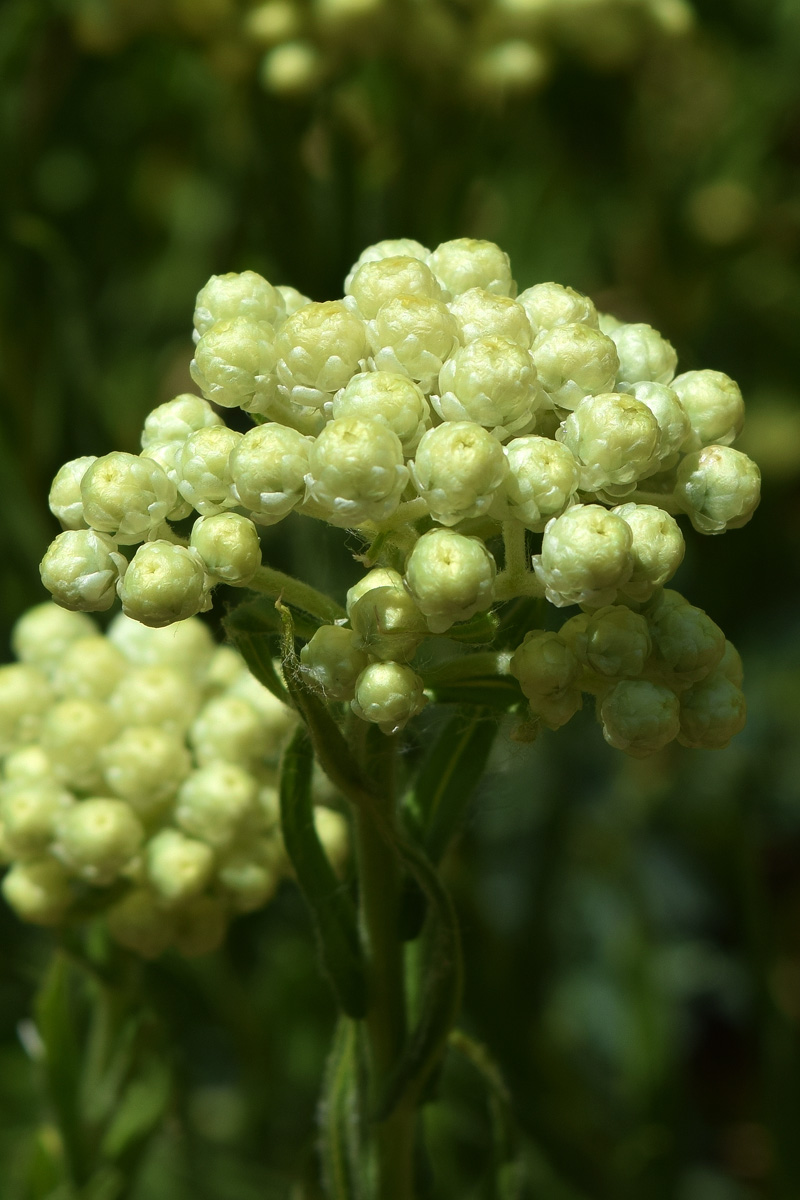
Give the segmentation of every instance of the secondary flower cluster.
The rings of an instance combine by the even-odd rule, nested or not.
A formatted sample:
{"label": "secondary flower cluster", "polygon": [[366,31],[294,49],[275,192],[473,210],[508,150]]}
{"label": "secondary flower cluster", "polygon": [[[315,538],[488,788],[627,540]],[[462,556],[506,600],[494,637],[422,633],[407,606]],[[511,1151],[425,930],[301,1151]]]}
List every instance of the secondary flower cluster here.
{"label": "secondary flower cluster", "polygon": [[[1,887],[6,900],[26,921],[54,925],[103,909],[113,938],[149,958],[172,945],[185,954],[203,953],[219,944],[232,917],[265,905],[288,868],[279,829],[276,783],[277,758],[295,715],[258,684],[233,649],[217,647],[203,623],[193,619],[166,630],[151,630],[119,614],[104,637],[91,618],[45,603],[30,610],[15,624],[13,643],[19,662],[0,667],[0,860],[11,864]],[[320,833],[335,858],[342,848],[342,817],[320,808]]]}

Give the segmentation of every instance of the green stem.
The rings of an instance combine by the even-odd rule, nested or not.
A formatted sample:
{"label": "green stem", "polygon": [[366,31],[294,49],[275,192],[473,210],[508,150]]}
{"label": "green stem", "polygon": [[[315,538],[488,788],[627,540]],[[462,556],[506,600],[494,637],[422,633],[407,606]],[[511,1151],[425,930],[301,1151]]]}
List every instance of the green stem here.
{"label": "green stem", "polygon": [[323,621],[330,623],[346,617],[346,611],[328,596],[309,585],[283,572],[262,565],[248,585],[252,589],[276,598],[280,598],[286,603],[302,609]]}
{"label": "green stem", "polygon": [[519,520],[504,521],[502,526],[504,549],[504,569],[497,577],[495,584],[495,596],[498,601],[503,601],[520,596],[542,596],[544,591],[535,575],[529,568],[529,560],[526,547],[526,528]]}

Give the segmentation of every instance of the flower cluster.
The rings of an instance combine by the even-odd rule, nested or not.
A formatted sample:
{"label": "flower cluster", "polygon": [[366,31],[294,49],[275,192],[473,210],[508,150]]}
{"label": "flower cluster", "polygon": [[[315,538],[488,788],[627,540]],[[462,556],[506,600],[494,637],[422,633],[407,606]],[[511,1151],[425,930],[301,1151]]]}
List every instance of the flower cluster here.
{"label": "flower cluster", "polygon": [[[422,642],[516,596],[531,596],[606,614],[602,628],[632,639],[639,668],[605,672],[626,682],[616,700],[604,697],[607,712],[625,696],[653,697],[644,686],[679,689],[687,679],[670,675],[646,604],[656,604],[683,559],[684,540],[674,514],[685,513],[700,533],[719,533],[747,522],[760,499],[756,464],[730,445],[743,426],[743,401],[736,383],[718,370],[693,370],[676,375],[677,355],[669,342],[647,323],[626,324],[597,312],[591,299],[557,283],[540,283],[518,294],[507,255],[494,243],[458,238],[432,250],[404,238],[367,247],[347,277],[342,300],[315,303],[252,272],[212,277],[197,297],[192,375],[204,397],[183,395],[156,408],[145,420],[141,455],[118,453],[68,462],[53,482],[50,505],[65,527],[42,560],[42,579],[58,602],[70,609],[106,609],[119,593],[125,615],[152,627],[183,619],[208,607],[213,583],[261,585],[259,527],[273,526],[293,511],[361,533],[369,570],[347,596],[347,621],[322,627],[302,651],[302,670],[328,697],[390,733],[400,729],[426,702],[422,679],[410,664]],[[568,646],[560,714],[576,707],[582,653]],[[256,422],[244,435],[224,425],[218,410],[240,408]],[[556,645],[548,634],[547,648],[520,650],[523,675]],[[491,541],[503,533],[505,562],[499,574]],[[527,532],[542,535],[540,553],[528,559]],[[545,723],[562,724],[548,711],[534,699],[533,710]],[[176,525],[193,517],[189,539],[177,536]]]}
{"label": "flower cluster", "polygon": [[[0,668],[0,860],[11,864],[1,885],[5,898],[23,919],[52,926],[103,910],[113,938],[148,958],[172,945],[185,954],[205,953],[221,942],[232,916],[259,908],[270,899],[288,866],[279,830],[276,783],[277,758],[295,717],[253,678],[234,649],[216,646],[203,622],[191,619],[169,629],[152,630],[118,614],[105,637],[90,617],[46,603],[29,610],[16,624],[12,641],[19,661]],[[343,819],[330,809],[320,809],[320,833],[334,859],[343,849]]]}

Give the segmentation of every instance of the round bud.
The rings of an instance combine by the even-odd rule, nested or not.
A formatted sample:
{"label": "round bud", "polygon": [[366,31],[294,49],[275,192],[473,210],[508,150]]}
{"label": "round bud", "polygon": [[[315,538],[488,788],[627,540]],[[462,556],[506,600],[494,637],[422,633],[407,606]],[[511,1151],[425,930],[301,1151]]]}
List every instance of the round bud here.
{"label": "round bud", "polygon": [[389,568],[374,568],[365,575],[347,591],[346,600],[346,610],[349,618],[356,602],[371,589],[398,584],[402,584],[402,577],[400,573]]}
{"label": "round bud", "polygon": [[199,682],[203,679],[217,648],[208,627],[198,618],[191,618],[168,627],[150,628],[120,613],[112,621],[107,632],[108,639],[123,655],[127,661],[138,666],[170,667],[183,672]]}
{"label": "round bud", "polygon": [[371,589],[354,604],[350,613],[354,644],[372,657],[384,661],[406,662],[411,660],[428,631],[428,624],[401,582],[383,587]]}
{"label": "round bud", "polygon": [[192,507],[177,491],[179,476],[180,459],[184,442],[175,440],[163,442],[154,442],[141,451],[141,458],[154,460],[164,471],[176,488],[176,503],[166,515],[166,519],[171,522],[182,520],[191,513]]}
{"label": "round bud", "polygon": [[429,430],[422,437],[414,459],[409,468],[415,487],[426,503],[434,519],[444,525],[452,525],[463,519],[479,516],[488,511],[507,473],[507,464],[500,442],[480,425],[470,421],[451,421]]}
{"label": "round bud", "polygon": [[222,320],[212,325],[200,338],[195,349],[195,356],[190,364],[190,374],[206,399],[226,408],[240,407],[246,411],[258,410],[264,383],[272,374],[276,358],[275,335],[269,325],[242,317],[230,320]]}
{"label": "round bud", "polygon": [[678,396],[688,416],[692,429],[683,449],[694,451],[711,444],[729,446],[741,432],[744,422],[744,402],[738,385],[727,375],[722,372],[711,370],[697,370],[683,373],[672,381],[671,386]]}
{"label": "round bud", "polygon": [[193,526],[190,538],[190,545],[200,556],[207,572],[216,579],[232,586],[245,586],[253,577],[261,564],[261,547],[257,531],[252,521],[240,514],[227,512],[197,519]]}
{"label": "round bud", "polygon": [[61,606],[76,611],[105,611],[114,603],[118,581],[126,566],[124,557],[118,553],[116,543],[108,536],[90,529],[66,531],[57,536],[48,548],[40,565],[40,576],[44,586]]}
{"label": "round bud", "polygon": [[161,540],[146,543],[138,549],[118,587],[118,592],[125,615],[148,626],[159,627],[183,620],[211,607],[209,584],[203,561],[196,551]]}
{"label": "round bud", "polygon": [[646,618],[623,605],[604,607],[593,613],[586,627],[585,640],[582,648],[584,656],[590,667],[600,675],[612,678],[639,676],[643,671],[651,652],[651,642]]}
{"label": "round bud", "polygon": [[184,393],[154,408],[146,417],[141,438],[142,450],[165,443],[182,443],[193,433],[204,428],[223,425],[222,418],[215,412],[207,401],[193,394]]}
{"label": "round bud", "polygon": [[366,333],[363,321],[340,301],[307,304],[286,320],[280,330],[276,344],[278,377],[287,398],[301,405],[321,407],[331,395],[345,385],[367,355]]}
{"label": "round bud", "polygon": [[81,490],[81,482],[87,470],[96,460],[96,456],[85,456],[67,462],[59,470],[53,480],[48,499],[49,508],[65,530],[76,530],[86,528]]}
{"label": "round bud", "polygon": [[527,432],[534,424],[534,413],[545,397],[537,381],[536,371],[530,351],[503,337],[489,336],[475,339],[459,349],[444,363],[439,376],[440,395],[432,397],[433,406],[444,421],[473,421],[485,427],[497,438],[503,440],[515,434]]}
{"label": "round bud", "polygon": [[[722,658],[715,668],[715,673],[725,677],[739,689],[743,681],[743,665],[740,655],[732,643],[726,640],[724,653]],[[8,775],[8,765],[6,761],[6,772]]]}
{"label": "round bud", "polygon": [[523,642],[515,651],[510,662],[509,671],[519,682],[526,699],[535,700],[539,697],[547,697],[573,689],[580,673],[580,668],[576,655],[557,633],[541,630],[533,630],[526,634]]}
{"label": "round bud", "polygon": [[587,325],[575,323],[543,330],[535,339],[532,352],[540,383],[549,395],[552,402],[561,408],[574,409],[584,396],[612,392],[619,364],[616,348],[610,337]]}
{"label": "round bud", "polygon": [[348,701],[353,699],[356,679],[369,663],[366,653],[358,647],[352,630],[333,625],[322,625],[300,652],[301,670],[310,681],[330,699],[340,701]]}
{"label": "round bud", "polygon": [[310,298],[304,295],[293,287],[285,285],[277,285],[276,290],[280,295],[285,311],[286,317],[293,315],[298,310],[311,302]]}
{"label": "round bud", "polygon": [[761,480],[759,468],[747,455],[728,446],[713,445],[686,455],[678,465],[675,498],[698,532],[708,534],[718,534],[732,528],[740,528],[750,520],[760,501],[760,488]]}
{"label": "round bud", "polygon": [[541,532],[551,518],[559,515],[575,502],[579,479],[579,465],[568,447],[549,438],[537,436],[528,436],[514,439],[505,446],[505,453],[509,468],[502,495],[508,517],[520,520],[528,529]]}
{"label": "round bud", "polygon": [[144,836],[143,827],[129,805],[118,799],[90,798],[73,805],[62,814],[57,823],[54,851],[65,865],[81,877],[94,885],[106,885],[113,881],[139,850]]}
{"label": "round bud", "polygon": [[367,521],[382,522],[396,510],[408,479],[408,471],[403,462],[403,451],[399,438],[384,425],[376,421],[348,417],[331,420],[310,448],[309,470],[306,476],[307,498],[330,524],[352,527]]}
{"label": "round bud", "polygon": [[5,755],[2,765],[4,779],[9,782],[51,782],[52,772],[48,758],[39,745],[28,745],[12,751]]}
{"label": "round bud", "polygon": [[389,301],[382,306],[375,318],[368,322],[368,334],[373,356],[374,370],[404,374],[419,382],[424,392],[429,392],[434,385],[443,364],[459,344],[457,322],[442,301],[422,297],[402,296]]}
{"label": "round bud", "polygon": [[214,865],[214,853],[209,845],[196,839],[187,837],[178,830],[165,827],[149,841],[145,849],[145,866],[148,881],[159,897],[168,904],[177,904],[200,893],[211,878]]}
{"label": "round bud", "polygon": [[88,615],[67,610],[47,600],[27,610],[14,624],[11,634],[11,647],[19,660],[48,672],[56,666],[74,641],[97,634],[97,625]]}
{"label": "round bud", "polygon": [[282,318],[285,310],[280,293],[260,275],[252,271],[245,271],[241,273],[232,272],[222,275],[213,275],[198,293],[194,313],[194,325],[197,337],[202,337],[217,322],[234,320],[242,318],[258,323],[273,324]]}
{"label": "round bud", "polygon": [[241,832],[258,817],[256,780],[246,771],[233,763],[213,762],[192,772],[182,784],[175,804],[175,821],[185,832],[217,848],[223,849],[230,845]]}
{"label": "round bud", "polygon": [[352,711],[363,720],[376,724],[386,734],[398,733],[411,718],[421,712],[427,701],[423,691],[423,682],[409,667],[393,662],[377,662],[367,666],[356,681],[355,696],[351,703]]}
{"label": "round bud", "polygon": [[638,401],[644,404],[651,411],[657,422],[659,429],[657,452],[660,470],[670,469],[678,461],[679,453],[684,447],[689,431],[689,418],[675,391],[671,387],[648,381],[643,381],[633,384],[621,386],[619,391],[627,391]]}
{"label": "round bud", "polygon": [[239,501],[233,486],[230,462],[232,454],[241,440],[243,435],[225,426],[216,426],[198,430],[189,437],[183,445],[178,463],[178,491],[202,515],[211,515],[237,505]]}
{"label": "round bud", "polygon": [[4,898],[21,919],[34,924],[55,925],[62,920],[72,900],[69,874],[60,863],[50,858],[44,858],[28,862],[16,862],[4,877],[1,888]]}
{"label": "round bud", "polygon": [[226,856],[217,873],[217,879],[238,912],[252,912],[264,905],[273,897],[278,885],[283,865],[277,839],[261,838],[255,844],[243,849],[235,849]]}
{"label": "round bud", "polygon": [[52,674],[53,688],[60,697],[71,697],[99,701],[105,701],[128,670],[128,664],[119,650],[105,637],[95,634],[88,637],[81,637],[72,642],[61,657]]}
{"label": "round bud", "polygon": [[132,545],[143,541],[161,525],[176,504],[177,496],[175,485],[160,465],[152,459],[121,452],[113,452],[96,459],[82,476],[81,491],[84,519],[93,529],[113,536],[115,541],[124,545]]}
{"label": "round bud", "polygon": [[609,335],[616,345],[619,358],[618,379],[630,384],[645,380],[667,385],[673,379],[677,363],[677,355],[671,344],[647,323],[619,324]]}
{"label": "round bud", "polygon": [[122,724],[132,726],[157,726],[182,735],[189,726],[200,704],[200,695],[190,676],[183,671],[169,666],[152,665],[132,668],[109,697],[109,707]]}
{"label": "round bud", "polygon": [[5,847],[15,857],[25,858],[43,853],[51,840],[58,816],[75,801],[72,794],[59,786],[53,780],[43,779],[10,781],[0,786],[0,819],[2,823]]}
{"label": "round bud", "polygon": [[250,510],[252,519],[261,525],[271,525],[283,519],[303,499],[311,440],[294,429],[276,423],[266,423],[249,430],[236,445],[230,456],[230,470],[236,494],[244,507]]}
{"label": "round bud", "polygon": [[142,726],[126,727],[117,738],[103,748],[100,754],[100,763],[105,783],[113,794],[128,802],[144,821],[155,815],[176,792],[180,784],[191,770],[191,758],[181,738],[176,734],[156,726]]}
{"label": "round bud", "polygon": [[419,386],[406,376],[384,371],[357,373],[333,399],[331,410],[333,418],[351,417],[380,421],[400,438],[405,457],[413,454],[424,432],[430,425],[430,407]]}
{"label": "round bud", "polygon": [[685,746],[702,749],[724,749],[733,737],[740,732],[746,723],[746,703],[744,695],[738,686],[718,670],[710,676],[694,685],[681,694],[680,709],[680,728],[679,741]]}
{"label": "round bud", "polygon": [[103,781],[100,760],[103,747],[115,737],[119,730],[119,721],[109,707],[99,702],[75,698],[62,700],[52,707],[43,720],[40,735],[41,745],[49,760],[54,778],[70,788],[85,791],[101,789]]}
{"label": "round bud", "polygon": [[516,286],[512,278],[509,256],[495,244],[489,241],[469,238],[459,238],[440,244],[428,257],[428,264],[443,288],[454,297],[473,288],[480,288],[494,294],[513,297],[516,293]]}
{"label": "round bud", "polygon": [[494,294],[476,286],[457,296],[448,306],[458,325],[462,342],[467,343],[482,337],[499,337],[512,342],[525,350],[530,349],[533,337],[530,321],[523,305],[507,296]]}
{"label": "round bud", "polygon": [[[230,686],[226,694],[248,703],[258,714],[268,734],[269,740],[269,754],[274,755],[279,751],[285,738],[294,728],[298,719],[295,711],[280,700],[268,689],[261,684],[246,668]],[[279,661],[273,660],[273,666],[281,678],[281,667]]]}
{"label": "round bud", "polygon": [[581,324],[597,329],[598,319],[596,310],[592,300],[567,286],[551,282],[545,282],[527,289],[518,296],[518,302],[524,309],[534,335],[538,335],[541,331],[565,325]]}
{"label": "round bud", "polygon": [[208,667],[204,682],[207,691],[215,694],[228,688],[246,668],[239,654],[232,647],[223,645],[216,648]]}
{"label": "round bud", "polygon": [[466,620],[477,612],[489,609],[493,602],[496,567],[493,557],[480,539],[464,536],[448,529],[435,529],[421,536],[413,548],[406,565],[405,582],[418,607],[428,619],[428,625],[433,633],[444,633],[454,622]]}
{"label": "round bud", "polygon": [[631,490],[636,481],[655,471],[658,465],[659,428],[656,419],[647,406],[630,396],[616,393],[605,393],[582,399],[556,435],[572,452],[580,466],[580,486],[582,490],[592,492],[608,489],[619,491]]}
{"label": "round bud", "polygon": [[299,30],[299,15],[292,0],[267,0],[247,11],[244,26],[245,34],[254,41],[266,45],[280,44],[296,36]]}
{"label": "round bud", "polygon": [[663,590],[649,607],[646,613],[654,648],[656,662],[660,669],[676,676],[680,681],[695,682],[705,678],[719,663],[725,651],[725,637],[718,625],[702,610],[687,603],[681,595],[673,591]]}
{"label": "round bud", "polygon": [[544,533],[541,555],[533,557],[534,571],[544,586],[548,600],[559,607],[575,604],[597,607],[613,603],[619,590],[630,578],[633,567],[631,551],[633,537],[630,528],[624,520],[598,505],[576,505],[548,523]]}
{"label": "round bud", "polygon": [[348,274],[344,286],[345,294],[349,293],[355,276],[359,268],[365,263],[381,261],[389,258],[402,257],[410,257],[425,261],[431,251],[413,239],[402,238],[400,239],[389,239],[367,246],[362,252]]}
{"label": "round bud", "polygon": [[303,95],[317,86],[323,72],[323,61],[316,47],[305,41],[293,40],[274,47],[262,59],[259,71],[259,78],[262,85],[266,90],[280,96],[298,96]]}
{"label": "round bud", "polygon": [[243,698],[227,694],[207,700],[191,724],[188,737],[198,763],[203,766],[217,761],[237,764],[246,769],[253,767],[275,752],[276,738],[270,725],[253,705]]}
{"label": "round bud", "polygon": [[629,503],[612,509],[612,513],[625,520],[632,532],[633,540],[631,551],[633,570],[629,579],[622,588],[623,593],[635,601],[646,601],[675,574],[683,559],[685,551],[685,542],[679,526],[672,516],[656,506]]}
{"label": "round bud", "polygon": [[106,921],[110,935],[117,943],[147,959],[155,959],[167,949],[173,937],[173,925],[171,916],[156,900],[152,892],[146,888],[133,888],[109,908],[106,914]]}
{"label": "round bud", "polygon": [[366,319],[374,318],[383,304],[399,296],[418,296],[426,298],[442,299],[442,291],[430,269],[425,263],[416,258],[408,256],[396,256],[364,263],[358,267],[346,289],[360,315]]}
{"label": "round bud", "polygon": [[645,680],[622,680],[604,695],[600,708],[604,739],[612,746],[634,757],[643,757],[656,752],[675,739],[679,732],[679,699],[668,687]]}
{"label": "round bud", "polygon": [[15,748],[35,740],[39,734],[43,718],[54,702],[54,694],[45,676],[39,669],[27,664],[12,663],[0,667],[0,755],[5,755]]}

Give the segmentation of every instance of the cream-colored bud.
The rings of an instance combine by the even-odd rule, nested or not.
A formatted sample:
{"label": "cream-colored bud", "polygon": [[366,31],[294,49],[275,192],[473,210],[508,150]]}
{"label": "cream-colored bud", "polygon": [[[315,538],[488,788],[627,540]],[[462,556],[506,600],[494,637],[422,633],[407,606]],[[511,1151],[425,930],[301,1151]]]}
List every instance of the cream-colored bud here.
{"label": "cream-colored bud", "polygon": [[277,354],[274,331],[270,325],[242,317],[214,323],[198,341],[190,368],[192,378],[202,392],[206,399],[226,408],[240,407],[246,411],[259,411],[261,400],[260,393],[274,370]]}
{"label": "cream-colored bud", "polygon": [[575,501],[579,482],[579,465],[568,447],[549,438],[532,435],[514,439],[506,445],[505,452],[509,468],[502,493],[503,504],[509,518],[520,520],[528,529],[541,532],[551,518],[560,515]]}
{"label": "cream-colored bud", "polygon": [[351,417],[375,420],[387,426],[400,439],[405,457],[413,454],[423,434],[431,422],[430,407],[421,389],[407,376],[385,371],[375,371],[356,374],[334,398],[330,407],[333,418]]}
{"label": "cream-colored bud", "polygon": [[197,296],[194,315],[194,328],[199,339],[217,322],[245,318],[250,321],[272,325],[281,320],[286,310],[280,293],[260,275],[252,271],[245,271],[241,273],[232,272],[222,275],[213,275],[199,292]]}
{"label": "cream-colored bud", "polygon": [[128,802],[144,821],[161,811],[162,807],[177,791],[181,783],[191,770],[191,758],[182,740],[176,733],[165,730],[158,726],[143,725],[124,728],[116,739],[105,746],[99,757],[105,783],[113,794]]}
{"label": "cream-colored bud", "polygon": [[359,314],[366,319],[374,318],[383,304],[397,297],[414,296],[437,299],[442,299],[442,290],[429,267],[417,258],[406,256],[396,256],[364,263],[356,270],[346,291]]}
{"label": "cream-colored bud", "polygon": [[87,529],[66,531],[57,536],[48,548],[40,565],[40,575],[43,584],[59,605],[74,611],[106,611],[114,602],[120,575],[126,568],[125,558],[117,552],[117,544],[107,535]]}
{"label": "cream-colored bud", "polygon": [[217,426],[198,430],[189,437],[183,445],[178,466],[178,491],[201,514],[210,515],[236,506],[239,502],[233,484],[230,462],[232,454],[244,435],[224,426]]}
{"label": "cream-colored bud", "polygon": [[742,527],[750,520],[759,504],[761,495],[761,478],[758,466],[745,454],[728,446],[711,445],[685,456],[678,466],[675,491],[676,501],[687,514],[696,530],[706,534],[718,534],[730,529]]}
{"label": "cream-colored bud", "polygon": [[5,847],[15,857],[26,858],[39,855],[45,851],[52,838],[56,821],[60,814],[74,802],[73,795],[53,781],[44,779],[10,781],[0,786],[0,819],[2,823]]}
{"label": "cream-colored bud", "polygon": [[60,697],[70,697],[101,701],[106,700],[128,670],[129,665],[120,651],[104,636],[95,634],[74,640],[61,657],[51,676],[53,688]]}
{"label": "cream-colored bud", "polygon": [[344,286],[345,294],[349,293],[355,276],[359,268],[366,263],[375,262],[397,257],[412,257],[424,262],[430,253],[426,247],[413,239],[402,238],[398,239],[387,239],[368,246],[363,250],[348,274]]}
{"label": "cream-colored bud", "polygon": [[193,394],[183,393],[156,407],[146,417],[141,438],[142,449],[145,450],[157,444],[177,442],[182,443],[193,433],[201,429],[224,424],[221,418],[207,401]]}
{"label": "cream-colored bud", "polygon": [[258,818],[257,791],[257,780],[240,766],[226,762],[212,762],[192,772],[180,787],[175,807],[175,820],[186,833],[220,849],[228,847],[241,832]]}
{"label": "cream-colored bud", "polygon": [[668,687],[645,680],[621,680],[603,698],[600,709],[604,737],[610,745],[635,757],[643,757],[656,752],[675,739],[679,732],[679,699]]}
{"label": "cream-colored bud", "polygon": [[91,884],[102,886],[113,881],[139,850],[144,836],[143,827],[130,806],[121,800],[102,797],[94,797],[82,801],[67,809],[57,821],[54,851],[65,865]]}
{"label": "cream-colored bud", "polygon": [[3,778],[8,782],[33,782],[50,781],[52,777],[52,769],[46,754],[39,745],[27,745],[6,754],[2,762]]}
{"label": "cream-colored bud", "polygon": [[158,896],[169,905],[177,904],[199,894],[210,880],[214,865],[214,853],[209,845],[194,838],[187,837],[177,829],[164,828],[146,844],[144,855],[147,879]]}
{"label": "cream-colored bud", "polygon": [[400,573],[389,568],[374,568],[365,575],[347,591],[346,600],[346,610],[349,618],[356,602],[371,589],[402,584],[402,577]]}
{"label": "cream-colored bud", "polygon": [[576,603],[596,608],[614,602],[619,590],[629,579],[633,570],[631,529],[624,520],[598,505],[576,505],[548,523],[544,533],[541,555],[533,557],[534,570],[545,588],[548,601],[560,607]]}
{"label": "cream-colored bud", "polygon": [[622,588],[623,594],[638,602],[647,600],[674,575],[683,560],[686,545],[677,520],[657,506],[629,503],[612,509],[612,513],[625,520],[632,532],[633,540],[631,551],[633,570],[629,579]]}
{"label": "cream-colored bud", "polygon": [[525,309],[534,337],[544,330],[566,325],[581,324],[597,329],[598,321],[597,313],[592,300],[569,287],[552,282],[545,282],[526,289],[518,297],[518,303]]}
{"label": "cream-colored bud", "polygon": [[84,520],[95,530],[112,535],[115,541],[123,545],[134,545],[144,540],[159,527],[176,504],[177,496],[175,485],[160,465],[153,459],[121,452],[113,452],[96,459],[82,476],[81,491]]}
{"label": "cream-colored bud", "polygon": [[372,657],[384,661],[409,662],[429,630],[426,620],[401,582],[370,590],[354,604],[350,615],[355,645]]}
{"label": "cream-colored bud", "polygon": [[677,363],[677,354],[671,344],[647,323],[619,324],[609,335],[616,345],[620,363],[618,373],[618,380],[631,384],[646,380],[666,385],[673,379]]}
{"label": "cream-colored bud", "polygon": [[[348,701],[353,698],[356,680],[368,664],[367,654],[357,644],[353,631],[340,626],[324,625],[317,630],[309,641],[300,651],[302,673],[328,698],[339,701]],[[376,593],[385,589],[377,588]]]}
{"label": "cream-colored bud", "polygon": [[658,465],[659,428],[655,417],[648,407],[631,396],[617,393],[604,393],[583,398],[556,435],[572,452],[580,467],[580,488],[588,492],[607,491],[628,493],[638,480],[655,471]]}
{"label": "cream-colored bud", "polygon": [[35,741],[39,734],[43,718],[52,705],[55,697],[51,687],[42,671],[28,664],[11,663],[0,667],[0,755],[5,755],[17,747]]}
{"label": "cream-colored bud", "polygon": [[529,350],[503,337],[489,336],[475,339],[459,349],[444,363],[439,375],[439,395],[432,396],[432,405],[444,421],[473,421],[485,427],[498,439],[505,440],[512,435],[529,431],[534,425],[536,411],[544,401],[544,393],[538,383],[535,366]]}
{"label": "cream-colored bud", "polygon": [[408,479],[408,471],[403,462],[403,450],[399,438],[388,428],[377,421],[347,417],[332,420],[315,441],[309,453],[309,468],[306,477],[307,498],[330,524],[346,527],[354,527],[366,521],[380,522],[388,518],[397,508]]}
{"label": "cream-colored bud", "polygon": [[555,404],[564,409],[574,409],[585,396],[612,392],[619,364],[616,347],[611,339],[599,331],[585,324],[574,323],[543,330],[535,339],[532,352],[540,383]]}
{"label": "cream-colored bud", "polygon": [[458,325],[443,301],[421,297],[401,296],[385,303],[374,318],[368,322],[368,333],[372,354],[371,365],[377,370],[403,374],[420,383],[422,390],[427,393],[432,389],[444,362],[459,345]]}
{"label": "cream-colored bud", "polygon": [[449,529],[435,529],[421,536],[413,548],[406,565],[405,583],[418,606],[428,620],[429,627],[433,633],[444,633],[454,622],[466,620],[477,612],[487,611],[494,600],[495,560],[480,539],[461,535]]}
{"label": "cream-colored bud", "polygon": [[262,525],[271,525],[282,519],[303,500],[311,440],[294,429],[278,424],[267,423],[246,432],[230,455],[230,470],[236,494],[244,507],[250,510],[253,520]]}
{"label": "cream-colored bud", "polygon": [[690,428],[688,415],[676,393],[671,387],[649,381],[643,381],[627,385],[619,389],[629,392],[635,399],[648,407],[657,421],[659,432],[657,455],[659,462],[659,470],[668,470],[677,463],[680,451],[684,449]]}
{"label": "cream-colored bud", "polygon": [[59,521],[63,529],[76,530],[86,528],[87,523],[84,517],[83,502],[81,491],[81,482],[87,470],[96,460],[96,456],[85,456],[67,462],[59,470],[53,480],[49,494],[48,501],[50,510]]}
{"label": "cream-colored bud", "polygon": [[254,706],[245,699],[231,694],[224,694],[207,701],[195,718],[190,728],[188,737],[198,763],[204,765],[215,762],[230,762],[248,770],[275,753],[275,737],[269,724]]}
{"label": "cream-colored bud", "polygon": [[478,338],[489,337],[499,337],[510,341],[524,349],[530,349],[533,339],[533,334],[527,312],[519,301],[475,287],[455,297],[448,307],[458,323],[461,339],[465,344]]}
{"label": "cream-colored bud", "polygon": [[40,736],[41,745],[50,762],[54,778],[70,788],[85,792],[101,789],[103,784],[100,756],[103,749],[119,732],[119,720],[107,705],[92,700],[76,699],[65,699],[54,705],[47,714],[42,724]]}
{"label": "cream-colored bud", "polygon": [[693,451],[712,444],[728,446],[733,442],[743,428],[745,414],[742,394],[736,382],[723,372],[711,370],[697,370],[683,373],[672,381],[671,386],[678,396],[689,418],[691,432],[683,449]]}
{"label": "cream-colored bud", "polygon": [[109,707],[123,725],[160,726],[166,730],[182,734],[187,730],[200,704],[200,694],[188,673],[175,667],[154,665],[132,668],[109,697]]}
{"label": "cream-colored bud", "polygon": [[321,408],[335,392],[343,388],[367,356],[366,328],[360,317],[349,311],[341,300],[305,305],[285,321],[280,330],[276,344],[277,358],[277,374],[286,397],[297,404]]}
{"label": "cream-colored bud", "polygon": [[98,628],[93,619],[82,613],[70,611],[50,601],[46,601],[27,610],[14,624],[11,634],[11,644],[13,652],[22,662],[39,667],[49,674],[58,663],[70,645],[75,641],[98,633]]}
{"label": "cream-colored bud", "polygon": [[252,521],[240,514],[228,512],[196,519],[190,537],[190,545],[199,555],[208,574],[231,586],[245,586],[253,577],[261,564],[261,547],[257,531]]}
{"label": "cream-colored bud", "polygon": [[501,443],[479,424],[469,421],[449,421],[425,432],[421,440],[414,459],[409,468],[415,487],[426,503],[434,519],[444,525],[452,525],[463,519],[482,515],[489,510],[506,476],[508,468]]}
{"label": "cream-colored bud", "polygon": [[534,629],[526,635],[524,641],[515,651],[510,662],[509,671],[519,682],[522,690],[529,702],[532,715],[549,728],[555,730],[566,724],[582,705],[579,687],[580,665],[573,651],[557,633]]}
{"label": "cream-colored bud", "polygon": [[385,734],[394,734],[403,729],[409,720],[420,712],[427,702],[423,692],[423,682],[409,667],[393,662],[379,662],[368,665],[358,678],[355,688],[355,696],[351,703],[352,710],[363,720],[376,724]]}
{"label": "cream-colored bud", "polygon": [[146,543],[137,550],[118,586],[118,592],[125,615],[148,626],[161,627],[193,616],[211,607],[210,584],[202,558],[194,550],[160,540]]}
{"label": "cream-colored bud", "polygon": [[43,858],[34,861],[15,863],[4,877],[1,887],[4,898],[21,919],[34,924],[53,925],[61,922],[72,900],[69,873],[60,863],[51,858]]}
{"label": "cream-colored bud", "polygon": [[454,297],[476,286],[494,294],[512,297],[516,295],[516,285],[513,279],[508,255],[495,244],[489,241],[469,238],[460,238],[442,243],[428,256],[428,264],[444,289]]}

